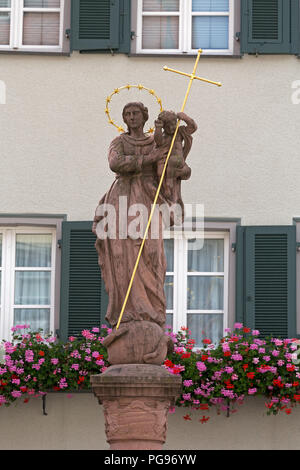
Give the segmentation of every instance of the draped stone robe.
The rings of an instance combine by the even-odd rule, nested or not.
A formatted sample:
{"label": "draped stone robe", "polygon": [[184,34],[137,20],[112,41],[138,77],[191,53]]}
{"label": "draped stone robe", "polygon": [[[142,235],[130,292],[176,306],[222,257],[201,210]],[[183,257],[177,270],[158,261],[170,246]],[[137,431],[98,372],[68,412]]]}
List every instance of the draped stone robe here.
{"label": "draped stone robe", "polygon": [[[109,190],[100,201],[99,205],[104,203],[113,205],[116,211],[116,239],[108,238],[104,240],[97,238],[96,244],[102,275],[109,298],[106,320],[114,327],[118,321],[119,317],[143,238],[133,239],[129,237],[119,240],[119,218],[122,210],[119,204],[121,196],[127,197],[128,210],[132,204],[143,204],[148,210],[148,220],[158,185],[156,164],[143,164],[144,156],[150,154],[154,147],[154,141],[153,137],[132,138],[127,132],[113,140],[110,146],[108,159],[111,170],[116,173],[116,178]],[[166,302],[164,288],[166,265],[162,233],[162,220],[160,216],[160,235],[159,239],[152,239],[149,235],[144,246],[132,287],[121,322],[146,320],[154,322],[163,327],[165,323],[166,311]],[[94,227],[102,218],[96,215],[94,221]],[[128,225],[137,216],[127,216]],[[157,203],[165,202],[162,195]]]}

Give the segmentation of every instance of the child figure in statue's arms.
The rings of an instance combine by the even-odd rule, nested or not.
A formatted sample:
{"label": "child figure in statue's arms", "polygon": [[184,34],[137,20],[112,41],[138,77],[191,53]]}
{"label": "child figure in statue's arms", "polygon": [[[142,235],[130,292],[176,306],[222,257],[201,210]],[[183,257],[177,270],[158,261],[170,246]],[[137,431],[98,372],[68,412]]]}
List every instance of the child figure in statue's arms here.
{"label": "child figure in statue's arms", "polygon": [[[182,112],[177,114],[172,111],[162,111],[155,122],[155,128],[154,139],[157,147],[162,149],[166,155],[170,147],[177,124],[177,119],[184,121],[187,126],[181,126],[180,125],[168,163],[162,187],[165,197],[175,203],[180,200],[180,179],[187,179],[183,177],[178,177],[178,174],[190,174],[190,170],[185,161],[192,145],[192,134],[198,129],[195,121]],[[166,157],[157,162],[157,168],[158,178],[160,179],[164,168]]]}

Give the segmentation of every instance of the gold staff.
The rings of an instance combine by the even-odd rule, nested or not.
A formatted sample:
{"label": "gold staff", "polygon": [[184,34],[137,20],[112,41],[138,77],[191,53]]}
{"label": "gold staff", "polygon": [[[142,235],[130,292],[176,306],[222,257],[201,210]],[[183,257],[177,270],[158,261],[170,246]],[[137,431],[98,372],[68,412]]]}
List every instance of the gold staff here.
{"label": "gold staff", "polygon": [[[180,120],[178,120],[177,124],[168,154],[167,155],[165,163],[156,194],[152,207],[149,219],[146,228],[145,232],[138,255],[130,282],[128,288],[124,302],[122,307],[116,329],[118,329],[124,312],[138,266],[145,242],[149,229],[159,195],[164,178],[168,162],[173,148],[180,124]],[[189,74],[172,69],[165,66],[163,70],[174,72],[189,77],[190,79],[187,91],[182,105],[181,112],[183,112],[185,108],[186,104],[193,82],[195,79],[219,86],[219,87],[223,85],[219,82],[215,82],[196,76],[196,71],[200,58],[202,51],[203,50],[199,49],[192,74]]]}

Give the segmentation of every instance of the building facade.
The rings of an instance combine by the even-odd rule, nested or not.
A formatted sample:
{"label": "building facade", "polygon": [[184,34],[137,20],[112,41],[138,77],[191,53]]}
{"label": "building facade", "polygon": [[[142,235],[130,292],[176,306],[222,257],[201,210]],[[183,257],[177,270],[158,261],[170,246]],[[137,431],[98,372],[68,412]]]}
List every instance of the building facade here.
{"label": "building facade", "polygon": [[[161,98],[164,109],[180,110],[187,86],[188,78],[162,70],[164,65],[188,73],[192,72],[198,48],[204,50],[196,74],[223,84],[221,88],[195,81],[185,110],[198,124],[188,162],[192,169],[191,179],[181,185],[185,204],[202,208],[204,217],[193,214],[186,219],[185,237],[177,237],[176,230],[167,236],[165,244],[168,264],[166,279],[167,319],[175,330],[187,324],[200,346],[203,336],[218,340],[237,320],[264,333],[295,338],[300,332],[300,194],[299,125],[300,97],[300,0],[100,0],[0,0],[0,101],[1,145],[0,272],[1,279],[0,336],[8,339],[12,325],[25,323],[56,333],[63,341],[85,328],[101,325],[105,320],[107,297],[100,275],[91,227],[96,205],[115,179],[107,160],[109,144],[119,131],[107,121],[107,97],[121,86],[143,84]],[[158,103],[144,90],[131,89],[114,96],[110,104],[110,117],[122,126],[121,108],[127,101],[142,101],[149,107],[151,128],[159,112]],[[204,246],[197,250],[194,244],[204,229]]]}
{"label": "building facade", "polygon": [[[1,2],[1,72],[2,94],[1,117],[3,166],[1,226],[1,335],[6,338],[13,323],[26,322],[59,333],[62,339],[86,326],[93,326],[104,320],[106,305],[105,291],[98,281],[98,271],[90,225],[97,202],[109,187],[114,177],[108,168],[107,150],[117,131],[109,124],[105,113],[106,99],[116,88],[128,84],[141,84],[154,90],[161,98],[165,109],[180,110],[187,84],[185,77],[163,71],[163,64],[190,74],[199,46],[204,50],[197,74],[224,83],[221,89],[198,82],[194,84],[186,110],[199,124],[188,163],[192,168],[192,178],[183,184],[184,203],[203,206],[205,221],[205,247],[202,251],[192,250],[193,238],[166,240],[169,267],[166,280],[168,320],[176,328],[188,324],[201,343],[201,331],[216,339],[237,320],[270,333],[293,337],[299,332],[297,328],[297,251],[299,212],[298,165],[299,61],[299,1],[198,1],[194,0],[93,2],[60,0],[23,2],[6,0]],[[122,101],[136,100],[137,89],[113,102],[111,113],[120,125]],[[137,98],[149,102],[151,126],[160,109],[141,91]],[[194,216],[190,236],[201,224]],[[82,250],[88,250],[83,261]]]}

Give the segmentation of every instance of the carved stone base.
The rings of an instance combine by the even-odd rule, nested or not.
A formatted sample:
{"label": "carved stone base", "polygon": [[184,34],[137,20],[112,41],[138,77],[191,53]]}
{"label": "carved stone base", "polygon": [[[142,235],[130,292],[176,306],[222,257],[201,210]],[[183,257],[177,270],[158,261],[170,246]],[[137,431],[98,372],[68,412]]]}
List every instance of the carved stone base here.
{"label": "carved stone base", "polygon": [[92,390],[103,408],[105,419],[107,441],[110,445],[111,450],[123,450],[127,449],[146,450],[161,450],[166,440],[168,411],[170,407],[175,404],[175,400],[181,393],[182,380],[180,376],[174,376],[160,366],[145,364],[123,364],[109,367],[103,374],[91,377]]}

